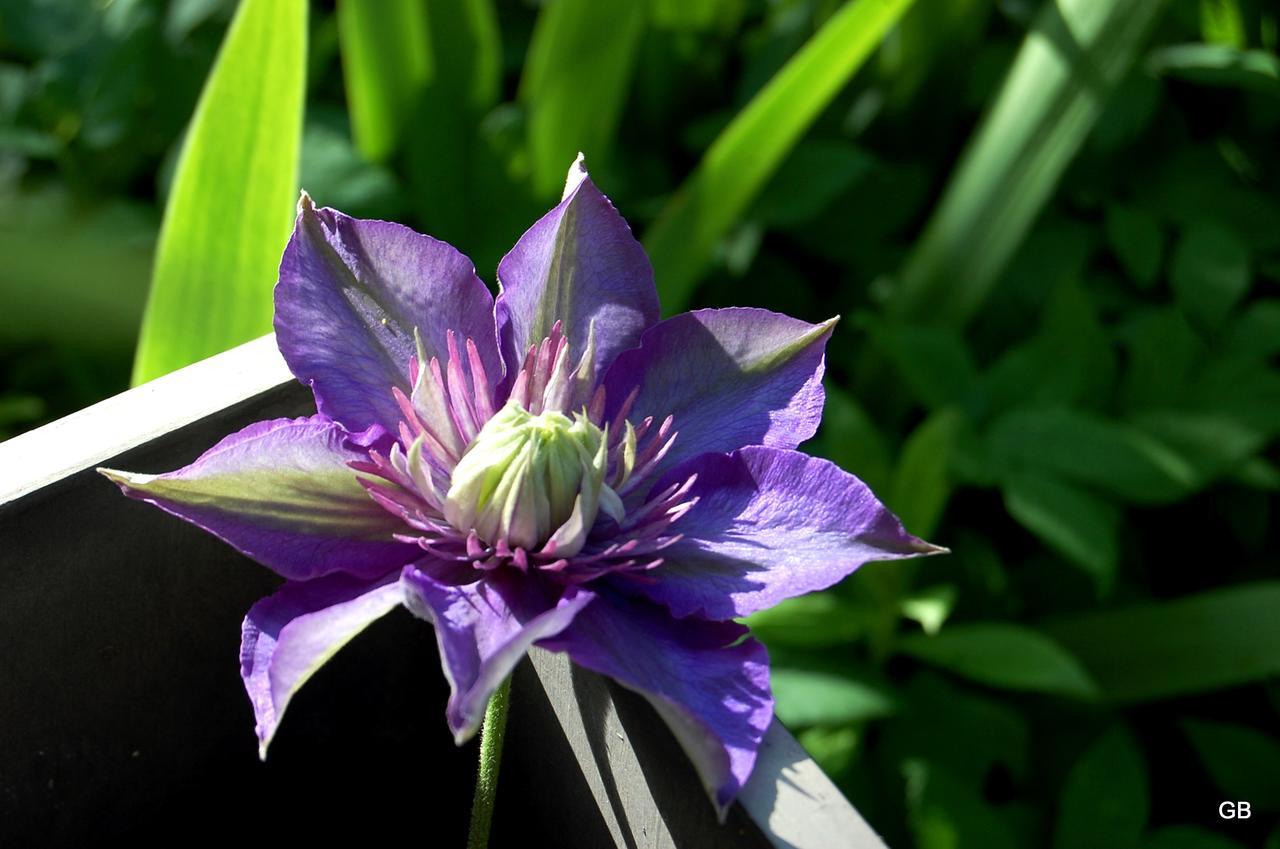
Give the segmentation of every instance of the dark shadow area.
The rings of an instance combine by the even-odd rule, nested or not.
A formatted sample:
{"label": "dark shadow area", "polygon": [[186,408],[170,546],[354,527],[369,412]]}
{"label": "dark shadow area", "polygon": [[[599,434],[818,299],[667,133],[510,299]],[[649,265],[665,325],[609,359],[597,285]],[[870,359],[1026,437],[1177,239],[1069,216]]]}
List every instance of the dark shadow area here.
{"label": "dark shadow area", "polygon": [[[257,758],[253,715],[238,673],[239,625],[249,606],[279,583],[276,576],[199,530],[140,503],[127,500],[107,481],[86,470],[0,509],[0,760],[0,846],[62,847],[182,845],[194,838],[216,845],[376,843],[411,833],[416,846],[458,846],[464,839],[475,747],[455,748],[442,716],[447,693],[431,628],[399,612],[371,626],[317,673],[293,701],[266,764]],[[189,461],[224,434],[253,420],[305,412],[306,390],[291,386],[164,436],[110,462],[132,469],[169,469]]]}
{"label": "dark shadow area", "polygon": [[607,825],[540,680],[527,658],[513,673],[510,714],[499,781],[495,821],[490,843],[491,848],[550,846],[608,847],[613,843]]}

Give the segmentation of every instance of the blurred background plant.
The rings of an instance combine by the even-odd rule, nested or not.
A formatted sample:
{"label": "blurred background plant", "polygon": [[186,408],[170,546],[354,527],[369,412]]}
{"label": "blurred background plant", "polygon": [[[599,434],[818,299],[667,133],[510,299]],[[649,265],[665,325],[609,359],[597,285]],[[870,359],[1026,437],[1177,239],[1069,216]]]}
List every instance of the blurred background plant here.
{"label": "blurred background plant", "polygon": [[[813,449],[869,481],[916,533],[953,547],[952,557],[866,568],[848,582],[753,618],[774,657],[778,713],[893,846],[1208,849],[1279,844],[1280,582],[1276,580],[1280,345],[1280,15],[1264,0],[649,0],[642,2],[447,0],[311,3],[294,0],[5,0],[0,14],[0,437],[15,434],[154,376],[270,330],[270,288],[299,187],[352,215],[400,220],[461,246],[487,278],[524,224],[555,202],[565,168],[579,149],[652,254],[666,311],[736,304],[768,307],[813,320],[846,316],[828,351],[828,413]],[[1252,801],[1253,819],[1219,821],[1218,801]]]}

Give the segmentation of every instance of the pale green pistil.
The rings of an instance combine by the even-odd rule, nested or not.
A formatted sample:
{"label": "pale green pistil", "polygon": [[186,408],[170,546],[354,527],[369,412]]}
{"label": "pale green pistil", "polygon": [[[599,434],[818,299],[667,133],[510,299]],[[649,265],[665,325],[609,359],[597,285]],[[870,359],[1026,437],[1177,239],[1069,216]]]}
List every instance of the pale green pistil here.
{"label": "pale green pistil", "polygon": [[513,401],[491,418],[478,433],[455,468],[444,504],[446,518],[459,530],[474,531],[484,543],[495,544],[504,539],[510,547],[537,550],[554,537],[556,554],[567,556],[579,551],[600,507],[601,497],[616,501],[616,496],[603,485],[606,462],[606,438],[604,432],[580,413],[571,418],[554,410],[535,415]]}

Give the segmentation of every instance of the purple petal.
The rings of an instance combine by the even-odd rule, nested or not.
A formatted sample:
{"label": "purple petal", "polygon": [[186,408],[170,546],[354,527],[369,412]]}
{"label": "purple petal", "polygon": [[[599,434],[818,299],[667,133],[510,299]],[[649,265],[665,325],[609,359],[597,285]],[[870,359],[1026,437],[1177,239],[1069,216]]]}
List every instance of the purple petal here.
{"label": "purple petal", "polygon": [[296,377],[314,389],[318,410],[354,432],[379,423],[394,433],[402,416],[391,393],[392,386],[410,395],[409,363],[415,353],[414,328],[420,332],[427,356],[448,363],[447,331],[473,339],[492,385],[503,375],[497,353],[492,296],[476,275],[471,261],[449,245],[392,222],[354,219],[332,209],[316,209],[304,194],[294,230],[283,256],[275,298],[275,326],[280,350]]}
{"label": "purple petal", "polygon": [[346,463],[367,458],[340,427],[318,415],[311,418],[265,420],[223,439],[193,463],[172,473],[153,475],[100,469],[130,497],[146,501],[211,533],[290,580],[307,580],[335,572],[345,572],[367,579],[378,578],[421,555],[418,547],[394,541],[391,536],[404,526],[370,498]]}
{"label": "purple petal", "polygon": [[558,636],[539,644],[548,649],[568,652],[576,663],[612,678],[645,696],[668,724],[693,763],[721,816],[746,782],[752,770],[763,735],[772,720],[774,702],[769,688],[768,657],[762,644],[746,636],[747,629],[735,623],[673,618],[663,608],[637,600],[601,593],[594,604],[578,614],[571,627]]}
{"label": "purple petal", "polygon": [[705,454],[672,471],[659,486],[698,475],[686,499],[698,498],[696,505],[671,528],[685,536],[663,552],[664,563],[648,574],[653,582],[628,582],[628,589],[665,605],[677,618],[693,615],[718,620],[744,616],[789,598],[829,587],[868,562],[916,557],[946,551],[906,533],[901,523],[859,479],[830,462],[790,450],[750,447],[728,454]]}
{"label": "purple petal", "polygon": [[253,605],[242,625],[241,673],[254,710],[261,755],[265,760],[267,749],[294,693],[338,650],[371,623],[404,601],[404,590],[393,577],[378,585],[341,575],[334,575],[312,581],[285,584],[275,593]]}
{"label": "purple petal", "polygon": [[621,354],[606,375],[607,404],[606,421],[611,420],[633,391],[639,390],[628,418],[635,423],[650,415],[659,422],[671,414],[678,437],[656,470],[657,474],[701,453],[730,451],[753,443],[791,449],[815,434],[823,408],[824,347],[836,320],[816,325],[761,309],[731,308],[689,312],[664,320],[644,333],[639,347]]}
{"label": "purple petal", "polygon": [[473,584],[453,585],[440,582],[422,569],[408,566],[401,576],[409,609],[435,626],[445,673],[452,690],[445,715],[459,745],[471,737],[477,729],[491,694],[516,666],[534,642],[561,632],[594,597],[593,593],[577,588],[553,588],[525,576],[497,574]]}
{"label": "purple petal", "polygon": [[496,307],[501,352],[510,375],[519,368],[530,346],[549,336],[556,320],[562,321],[573,358],[589,353],[589,338],[594,324],[594,359],[587,364],[587,385],[591,387],[619,353],[636,345],[642,332],[658,320],[659,307],[652,269],[644,251],[619,213],[588,177],[579,160],[571,170],[563,201],[533,225],[500,262],[498,272],[501,290]]}

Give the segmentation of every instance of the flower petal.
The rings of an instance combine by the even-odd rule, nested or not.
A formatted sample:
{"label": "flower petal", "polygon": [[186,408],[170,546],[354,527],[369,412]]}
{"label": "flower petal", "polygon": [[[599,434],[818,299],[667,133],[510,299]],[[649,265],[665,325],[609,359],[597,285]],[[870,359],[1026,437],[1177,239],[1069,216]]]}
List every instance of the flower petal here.
{"label": "flower petal", "polygon": [[557,634],[567,627],[577,614],[593,600],[594,594],[579,588],[557,589],[525,576],[495,573],[479,582],[463,585],[446,584],[432,577],[425,568],[407,567],[401,576],[409,609],[435,625],[444,669],[452,690],[445,715],[459,745],[471,737],[478,727],[491,694],[510,673],[535,641]]}
{"label": "flower petal", "polygon": [[509,376],[518,370],[530,346],[549,336],[556,321],[561,321],[574,358],[590,354],[588,341],[594,324],[594,361],[587,364],[587,385],[591,387],[619,353],[636,345],[642,332],[658,320],[659,306],[652,270],[646,254],[619,213],[588,177],[580,157],[571,170],[563,201],[534,224],[499,263],[498,276],[502,288],[495,304],[501,349]]}
{"label": "flower petal", "polygon": [[722,818],[751,773],[763,735],[773,718],[773,700],[769,685],[768,657],[763,645],[751,638],[742,639],[748,630],[737,623],[673,618],[660,606],[601,592],[594,604],[579,613],[570,627],[556,637],[539,643],[545,648],[569,653],[574,662],[612,678],[645,696],[668,724],[693,763]]}
{"label": "flower petal", "polygon": [[672,471],[659,486],[697,476],[685,499],[698,498],[696,505],[671,528],[684,536],[663,552],[664,563],[648,574],[653,582],[628,582],[630,590],[665,605],[676,617],[695,615],[721,621],[747,615],[791,597],[829,587],[866,563],[946,552],[907,533],[900,522],[859,479],[830,462],[790,450],[749,447],[728,454],[705,454]]}
{"label": "flower petal", "polygon": [[277,592],[253,605],[242,625],[241,674],[254,709],[261,755],[263,759],[293,694],[338,650],[371,623],[404,602],[404,591],[394,577],[376,585],[344,575],[334,575],[310,581],[285,583]]}
{"label": "flower petal", "polygon": [[409,364],[415,352],[414,330],[419,330],[427,356],[448,363],[447,331],[473,339],[492,385],[501,377],[490,293],[476,275],[471,261],[449,245],[395,223],[351,218],[329,208],[316,209],[304,193],[292,237],[284,250],[275,297],[275,326],[280,350],[296,377],[314,388],[318,410],[355,432],[379,423],[394,433],[402,416],[391,391],[393,386],[410,395]]}
{"label": "flower petal", "polygon": [[420,548],[392,540],[392,534],[404,528],[400,522],[371,499],[346,463],[366,458],[343,429],[320,416],[310,418],[265,420],[223,439],[193,463],[172,473],[153,475],[100,469],[129,496],[155,505],[211,533],[290,580],[304,580],[342,571],[368,579],[379,577],[420,556]]}
{"label": "flower petal", "polygon": [[825,401],[822,383],[825,345],[836,319],[816,325],[758,308],[700,309],[664,320],[644,333],[639,346],[620,355],[604,379],[607,393],[606,421],[611,421],[633,391],[639,390],[628,417],[635,423],[650,415],[660,422],[671,414],[678,437],[654,473],[658,474],[702,453],[730,451],[753,443],[791,449],[815,434]]}

